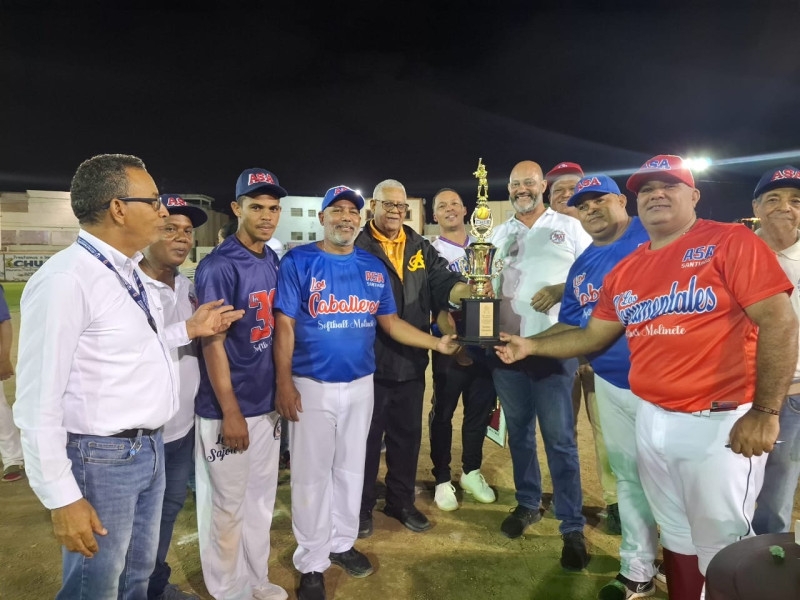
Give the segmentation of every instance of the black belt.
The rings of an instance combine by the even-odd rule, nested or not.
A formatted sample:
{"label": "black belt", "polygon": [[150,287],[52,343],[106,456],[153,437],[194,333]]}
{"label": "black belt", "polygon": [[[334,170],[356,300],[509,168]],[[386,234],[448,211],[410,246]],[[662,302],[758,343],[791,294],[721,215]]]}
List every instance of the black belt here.
{"label": "black belt", "polygon": [[118,433],[105,436],[100,436],[98,437],[121,438],[128,438],[133,439],[139,437],[139,435],[144,436],[150,436],[158,430],[150,429],[146,429],[142,428],[140,429],[129,429],[122,431]]}

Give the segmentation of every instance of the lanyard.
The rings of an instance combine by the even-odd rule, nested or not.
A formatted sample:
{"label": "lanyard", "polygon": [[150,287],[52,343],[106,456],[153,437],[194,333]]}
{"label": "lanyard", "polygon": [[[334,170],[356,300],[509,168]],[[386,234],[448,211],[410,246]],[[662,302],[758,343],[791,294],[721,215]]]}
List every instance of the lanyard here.
{"label": "lanyard", "polygon": [[84,238],[78,237],[77,243],[100,261],[115,274],[120,282],[126,289],[131,297],[144,312],[151,328],[156,334],[158,333],[156,324],[150,312],[147,297],[142,283],[134,269],[133,273],[133,277],[138,289],[138,291],[128,282],[123,278],[109,260]]}

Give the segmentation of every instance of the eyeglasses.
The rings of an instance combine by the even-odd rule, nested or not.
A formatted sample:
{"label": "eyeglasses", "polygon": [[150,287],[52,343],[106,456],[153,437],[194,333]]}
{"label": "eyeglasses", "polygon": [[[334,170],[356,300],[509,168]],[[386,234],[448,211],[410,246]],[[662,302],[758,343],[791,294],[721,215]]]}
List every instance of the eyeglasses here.
{"label": "eyeglasses", "polygon": [[191,239],[193,235],[193,229],[188,229],[180,228],[170,225],[164,226],[163,235],[164,239],[171,240],[178,238],[180,236],[184,236]]}
{"label": "eyeglasses", "polygon": [[407,212],[409,208],[409,204],[405,203],[395,203],[388,201],[381,201],[381,204],[384,210],[388,212],[393,210],[397,210],[401,215]]}
{"label": "eyeglasses", "polygon": [[[150,204],[155,211],[159,211],[162,205],[161,201],[159,199],[149,198],[121,197],[123,198],[116,198],[122,202],[137,202]],[[108,208],[113,200],[112,200],[104,204],[102,208]]]}

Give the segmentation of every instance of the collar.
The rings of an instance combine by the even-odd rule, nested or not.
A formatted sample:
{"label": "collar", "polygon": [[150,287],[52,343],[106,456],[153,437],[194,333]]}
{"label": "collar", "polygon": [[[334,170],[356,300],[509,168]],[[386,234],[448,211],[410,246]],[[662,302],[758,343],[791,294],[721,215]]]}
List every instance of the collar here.
{"label": "collar", "polygon": [[[776,255],[782,256],[790,260],[800,260],[800,231],[798,231],[797,237],[797,241],[793,244],[783,250],[775,252]],[[763,239],[763,236],[760,229],[755,231],[756,235]]]}
{"label": "collar", "polygon": [[129,276],[142,259],[144,255],[138,251],[131,257],[128,257],[112,246],[86,231],[81,228],[79,235],[93,246],[110,261],[117,270],[124,275]]}
{"label": "collar", "polygon": [[372,219],[369,222],[370,231],[374,239],[381,243],[386,243],[395,244],[404,243],[406,240],[406,234],[402,225],[398,236],[393,240],[389,239],[376,228]]}

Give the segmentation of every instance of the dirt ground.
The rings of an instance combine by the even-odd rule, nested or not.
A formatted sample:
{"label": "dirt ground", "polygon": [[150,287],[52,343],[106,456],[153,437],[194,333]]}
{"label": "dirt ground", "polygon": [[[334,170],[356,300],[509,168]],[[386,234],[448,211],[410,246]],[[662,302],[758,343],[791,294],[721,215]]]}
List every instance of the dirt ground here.
{"label": "dirt ground", "polygon": [[[515,504],[509,452],[487,439],[484,445],[485,456],[482,471],[499,496],[496,504],[483,505],[457,491],[462,508],[450,513],[439,511],[433,503],[433,483],[426,424],[417,476],[417,507],[430,517],[434,527],[426,533],[413,533],[381,512],[382,501],[375,512],[375,533],[371,538],[357,541],[357,548],[367,554],[375,567],[375,574],[365,579],[350,578],[338,567],[331,567],[325,575],[329,600],[382,598],[388,600],[443,600],[456,599],[553,600],[594,599],[599,589],[618,573],[618,547],[620,538],[606,533],[601,490],[596,475],[591,430],[583,409],[579,419],[579,439],[587,544],[592,557],[587,569],[580,573],[564,573],[559,564],[561,545],[557,521],[550,510],[519,539],[511,540],[500,534],[499,525]],[[61,572],[60,551],[52,535],[48,514],[25,482],[0,486],[0,521],[2,528],[0,551],[0,600],[24,600],[54,597],[59,588]],[[270,580],[286,589],[295,600],[298,577],[291,560],[295,545],[291,530],[289,472],[282,470],[271,532],[272,550],[269,559]],[[172,582],[207,599],[199,558],[194,499],[190,496],[178,519],[168,560],[173,568]],[[454,433],[453,478],[460,476],[460,434]],[[547,467],[543,465],[544,490],[552,490]],[[7,397],[13,402],[14,380],[5,382]],[[666,598],[666,590],[660,585],[654,598]],[[795,500],[796,518],[800,516],[800,497]],[[456,413],[456,428],[460,427],[461,410]],[[18,313],[11,314],[18,332]],[[539,440],[539,457],[545,457]]]}

